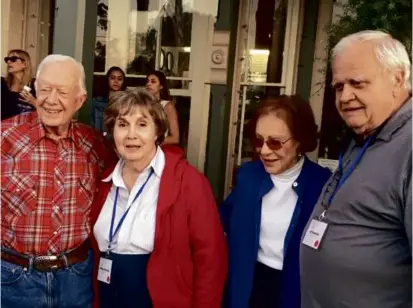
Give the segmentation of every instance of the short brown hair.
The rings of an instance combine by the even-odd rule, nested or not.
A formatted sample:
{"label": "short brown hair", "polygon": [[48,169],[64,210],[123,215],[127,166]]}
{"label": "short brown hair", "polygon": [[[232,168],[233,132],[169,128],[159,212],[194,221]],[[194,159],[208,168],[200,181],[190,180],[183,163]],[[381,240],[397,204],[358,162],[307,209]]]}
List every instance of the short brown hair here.
{"label": "short brown hair", "polygon": [[116,120],[119,116],[128,114],[133,111],[134,108],[141,107],[148,111],[155,124],[157,136],[157,144],[161,144],[164,140],[166,132],[168,128],[168,123],[166,115],[161,104],[145,89],[134,89],[132,90],[128,89],[124,91],[118,91],[112,94],[106,107],[104,112],[103,123],[105,130],[113,136],[114,127]]}
{"label": "short brown hair", "polygon": [[317,148],[318,140],[318,131],[313,112],[309,104],[298,95],[289,96],[283,95],[273,99],[264,100],[257,108],[250,123],[250,127],[251,138],[256,138],[256,126],[260,117],[270,114],[272,114],[284,120],[292,134],[292,138],[300,143],[299,150],[301,154],[313,151]]}

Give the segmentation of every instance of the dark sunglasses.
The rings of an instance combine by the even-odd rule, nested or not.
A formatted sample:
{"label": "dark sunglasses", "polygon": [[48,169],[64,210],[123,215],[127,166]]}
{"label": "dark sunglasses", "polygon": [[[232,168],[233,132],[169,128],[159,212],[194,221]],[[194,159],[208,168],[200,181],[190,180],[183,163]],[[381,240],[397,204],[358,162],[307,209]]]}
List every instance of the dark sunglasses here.
{"label": "dark sunglasses", "polygon": [[11,56],[9,57],[5,57],[4,60],[6,64],[10,61],[11,62],[13,63],[17,61],[18,60],[24,61],[24,59],[20,57],[16,56]]}
{"label": "dark sunglasses", "polygon": [[276,150],[280,150],[283,146],[286,143],[292,139],[292,137],[291,137],[284,141],[282,141],[275,139],[269,139],[265,141],[261,139],[257,138],[254,138],[254,147],[257,149],[262,148],[265,143],[269,149],[274,151]]}

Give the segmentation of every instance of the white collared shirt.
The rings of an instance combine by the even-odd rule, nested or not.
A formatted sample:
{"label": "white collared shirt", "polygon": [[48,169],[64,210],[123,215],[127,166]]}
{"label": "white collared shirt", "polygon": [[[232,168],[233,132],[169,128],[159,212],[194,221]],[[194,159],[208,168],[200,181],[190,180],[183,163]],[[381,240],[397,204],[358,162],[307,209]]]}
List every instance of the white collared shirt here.
{"label": "white collared shirt", "polygon": [[270,175],[274,186],[263,198],[262,202],[261,223],[259,243],[258,261],[272,268],[279,270],[283,270],[284,252],[284,244],[286,235],[294,212],[298,197],[292,187],[298,184],[295,182],[301,172],[304,162],[304,158],[301,158],[293,167],[277,175]]}
{"label": "white collared shirt", "polygon": [[[132,189],[130,195],[122,177],[122,172],[124,164],[124,160],[120,159],[112,173],[102,181],[107,182],[112,181],[113,184],[104,204],[94,227],[94,234],[101,252],[107,251],[109,242],[109,233],[113,211],[114,202],[117,188],[119,188],[113,231],[116,229],[121,218],[129,206],[131,207],[124,221],[116,235],[115,235],[111,244],[111,251],[115,253],[124,254],[147,254],[153,251],[155,229],[156,213],[160,182],[161,177],[165,164],[165,154],[159,146],[155,155],[148,167],[139,175]],[[152,168],[154,172],[137,200],[132,204],[133,200],[141,187],[149,175]]]}

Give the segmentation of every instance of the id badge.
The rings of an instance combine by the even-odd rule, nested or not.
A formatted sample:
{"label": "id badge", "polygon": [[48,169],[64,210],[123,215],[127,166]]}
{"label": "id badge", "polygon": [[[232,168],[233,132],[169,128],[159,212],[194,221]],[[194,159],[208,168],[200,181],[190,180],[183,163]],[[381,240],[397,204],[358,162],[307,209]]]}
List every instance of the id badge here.
{"label": "id badge", "polygon": [[109,284],[110,284],[111,274],[112,264],[112,260],[104,258],[101,257],[100,259],[98,271],[98,275],[97,279],[102,282]]}
{"label": "id badge", "polygon": [[312,219],[312,220],[303,239],[302,243],[316,250],[318,250],[321,243],[324,235],[326,231],[328,224],[324,222],[320,221],[316,219]]}

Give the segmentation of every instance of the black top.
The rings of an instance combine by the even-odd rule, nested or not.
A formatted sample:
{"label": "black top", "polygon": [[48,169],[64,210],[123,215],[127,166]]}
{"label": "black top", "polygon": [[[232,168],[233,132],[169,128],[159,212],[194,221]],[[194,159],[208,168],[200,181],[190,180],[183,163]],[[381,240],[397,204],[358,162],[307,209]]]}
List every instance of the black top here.
{"label": "black top", "polygon": [[[11,91],[8,87],[6,81],[4,77],[1,78],[1,120],[3,120],[25,112],[30,112],[36,110],[31,104],[24,102],[20,100],[21,98],[19,93]],[[36,98],[36,94],[34,88],[34,78],[30,84],[31,90],[31,94]]]}

